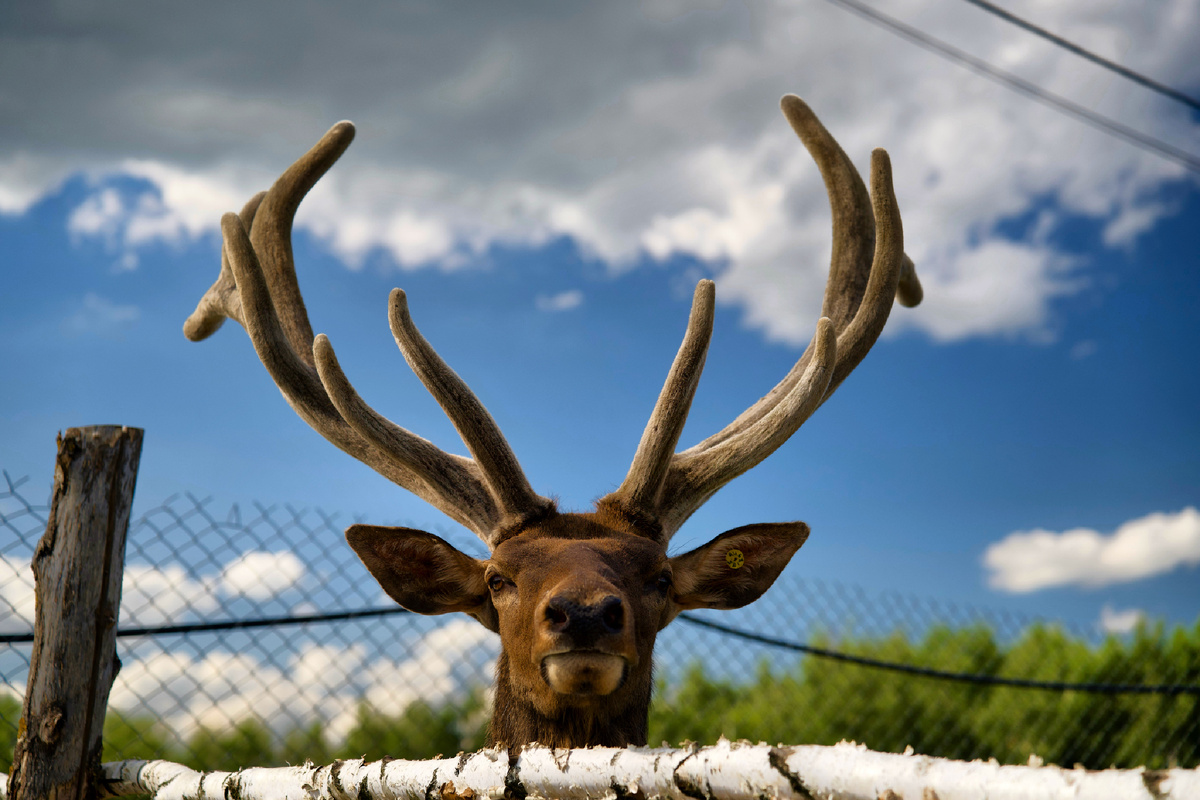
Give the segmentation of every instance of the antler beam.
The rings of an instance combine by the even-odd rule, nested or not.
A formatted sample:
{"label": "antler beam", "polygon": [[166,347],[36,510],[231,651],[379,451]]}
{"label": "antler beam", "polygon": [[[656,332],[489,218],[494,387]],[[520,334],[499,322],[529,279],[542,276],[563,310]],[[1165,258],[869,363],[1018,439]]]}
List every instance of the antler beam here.
{"label": "antler beam", "polygon": [[802,100],[789,94],[781,102],[782,111],[822,171],[833,216],[833,252],[822,312],[814,338],[788,375],[766,395],[719,432],[683,452],[664,457],[677,443],[704,359],[711,326],[711,315],[704,330],[697,311],[706,280],[698,287],[687,334],[623,484],[600,502],[619,505],[632,513],[657,519],[667,540],[716,490],[763,460],[788,439],[835,390],[865,356],[880,335],[890,313],[893,297],[906,306],[919,304],[923,294],[912,261],[904,254],[901,220],[892,184],[890,160],[883,149],[873,151],[870,196],[850,159]]}
{"label": "antler beam", "polygon": [[259,357],[287,401],[306,422],[330,442],[476,532],[491,547],[502,530],[551,510],[552,502],[534,493],[497,425],[465,384],[437,355],[411,322],[403,292],[393,292],[389,314],[394,336],[407,361],[454,422],[475,460],[446,453],[426,440],[385,419],[365,403],[346,378],[326,336],[314,338],[295,273],[291,241],[294,214],[304,196],[341,155],[354,137],[353,124],[344,121],[334,126],[306,155],[293,164],[268,191],[255,196],[239,214],[227,214],[221,219],[224,242],[220,275],[183,326],[185,335],[194,342],[209,337],[229,317],[244,326]]}
{"label": "antler beam", "polygon": [[[207,338],[229,317],[245,327],[263,364],[295,411],[330,442],[475,531],[492,548],[508,532],[553,511],[553,502],[535,493],[496,423],[465,383],[446,365],[413,324],[404,292],[395,289],[389,303],[389,319],[394,337],[407,362],[449,416],[473,458],[452,455],[379,415],[354,391],[325,336],[314,338],[295,274],[291,238],[294,215],[304,196],[343,153],[354,137],[353,125],[339,122],[267,192],[254,196],[239,213],[222,218],[224,241],[220,274],[183,327],[190,340]],[[810,344],[793,368],[770,392],[718,432],[685,451],[675,452],[704,364],[713,324],[714,285],[704,280],[697,287],[685,336],[621,487],[600,501],[657,524],[665,540],[720,487],[766,458],[803,424],[863,359],[883,330],[894,298],[906,306],[920,303],[922,292],[911,260],[904,254],[901,222],[892,186],[890,162],[883,149],[872,154],[870,195],[849,158],[804,102],[790,94],[781,100],[782,111],[822,172],[833,215],[833,252],[820,321]]]}
{"label": "antler beam", "polygon": [[715,286],[711,280],[701,280],[696,287],[687,330],[681,347],[675,359],[643,435],[626,478],[615,494],[625,499],[626,504],[635,508],[652,508],[669,469],[674,450],[683,429],[705,361],[712,332],[715,307]]}

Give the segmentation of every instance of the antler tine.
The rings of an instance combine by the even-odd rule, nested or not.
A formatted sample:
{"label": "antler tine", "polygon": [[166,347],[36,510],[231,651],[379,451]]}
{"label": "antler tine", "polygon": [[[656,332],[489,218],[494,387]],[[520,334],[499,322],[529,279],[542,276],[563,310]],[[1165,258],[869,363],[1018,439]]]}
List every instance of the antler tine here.
{"label": "antler tine", "polygon": [[877,231],[873,261],[865,292],[854,318],[838,335],[839,355],[837,367],[822,402],[830,396],[850,372],[861,362],[880,335],[890,314],[893,299],[896,295],[904,264],[902,223],[893,187],[890,159],[885,149],[877,148],[872,152],[871,199]]}
{"label": "antler tine", "polygon": [[295,353],[308,364],[313,365],[312,347],[313,334],[295,272],[291,238],[294,216],[303,198],[340,157],[355,137],[355,128],[351,122],[343,121],[334,125],[306,154],[291,165],[276,181],[263,199],[250,228],[250,240],[259,258],[284,331]]}
{"label": "antler tine", "polygon": [[915,265],[909,256],[905,254],[902,259],[901,272],[896,292],[896,301],[906,307],[915,307],[923,301],[923,288],[917,275]]}
{"label": "antler tine", "polygon": [[300,415],[320,433],[340,445],[354,441],[353,433],[326,395],[313,368],[300,358],[289,342],[278,317],[269,286],[257,255],[238,215],[225,214],[221,221],[225,250],[238,291],[244,317],[242,322],[261,361],[287,400]]}
{"label": "antler tine", "polygon": [[[221,265],[218,278],[202,297],[193,313],[185,321],[183,329],[186,338],[192,341],[200,341],[210,336],[220,328],[226,318],[231,318],[244,327],[241,301],[230,265],[228,256],[223,244],[221,255]],[[259,192],[248,201],[238,215],[244,227],[249,229],[266,192]]]}
{"label": "antler tine", "polygon": [[[554,508],[551,502],[534,494],[494,422],[466,387],[444,366],[408,321],[412,334],[396,334],[407,342],[406,357],[449,414],[479,462],[447,453],[380,416],[358,396],[342,371],[326,337],[315,341],[296,277],[291,242],[294,214],[305,195],[339,158],[354,137],[354,125],[346,121],[333,126],[312,149],[288,168],[268,191],[253,198],[238,215],[228,214],[221,219],[224,238],[221,274],[185,324],[185,334],[194,341],[212,334],[228,316],[245,327],[260,359],[290,405],[312,427],[333,444],[476,532],[492,548],[506,526]],[[453,378],[430,381],[442,371]]]}
{"label": "antler tine", "polygon": [[[345,121],[336,124],[301,158],[291,165],[267,192],[259,192],[243,207],[239,216],[260,259],[272,296],[281,310],[283,327],[294,352],[304,361],[311,364],[312,331],[295,274],[291,243],[291,233],[295,212],[306,194],[337,160],[353,140],[355,131],[352,123]],[[240,297],[227,254],[223,247],[221,267],[218,279],[202,297],[195,310],[185,322],[184,333],[189,340],[199,341],[211,336],[229,317],[245,327]]]}
{"label": "antler tine", "polygon": [[[800,98],[789,94],[781,99],[781,108],[788,121],[818,166],[826,186],[833,221],[833,249],[823,305],[822,315],[830,318],[839,336],[859,311],[870,275],[875,241],[875,216],[870,198],[859,174],[845,152],[812,111]],[[749,427],[765,415],[786,396],[801,378],[812,356],[810,347],[803,354],[786,376],[764,396],[723,429],[691,448],[687,452],[706,450]],[[922,298],[922,290],[911,260],[905,254],[896,298],[905,306],[915,306]],[[827,397],[841,383],[837,378],[827,392]]]}
{"label": "antler tine", "polygon": [[830,267],[821,315],[830,318],[839,334],[853,317],[863,297],[871,263],[875,236],[875,223],[867,190],[853,164],[844,151],[807,105],[796,95],[785,95],[781,100],[781,108],[787,120],[818,166],[825,184],[830,204],[834,232]]}
{"label": "antler tine", "polygon": [[[870,197],[874,251],[870,269],[852,318],[836,335],[836,345],[830,350],[827,341],[837,329],[834,320],[823,317],[814,340],[786,379],[762,400],[716,436],[674,457],[670,466],[658,516],[668,540],[681,524],[720,487],[765,458],[791,436],[863,359],[883,330],[908,260],[904,254],[902,225],[892,183],[890,160],[883,149],[872,152],[871,189]],[[827,305],[837,310],[845,307],[836,297],[833,303],[827,290]],[[913,292],[911,281],[904,291]],[[909,274],[915,283],[915,272],[909,269]]]}
{"label": "antler tine", "polygon": [[485,483],[504,516],[501,528],[512,528],[546,513],[553,508],[553,502],[534,493],[514,454],[492,416],[465,383],[438,355],[420,333],[411,319],[405,293],[399,289],[393,289],[389,299],[389,319],[394,338],[409,365],[450,419],[478,465]]}
{"label": "antler tine", "polygon": [[[313,353],[317,370],[327,395],[344,421],[373,446],[373,451],[400,468],[422,476],[430,494],[445,499],[442,504],[450,515],[470,528],[481,520],[488,520],[487,536],[499,521],[494,504],[487,492],[477,465],[470,460],[444,452],[427,440],[397,425],[376,412],[362,399],[345,375],[326,335],[318,334],[314,341]],[[463,515],[458,509],[464,507],[471,512]],[[485,542],[494,545],[485,535]]]}
{"label": "antler tine", "polygon": [[[327,395],[315,367],[300,358],[293,348],[277,314],[275,303],[255,250],[238,216],[227,213],[222,219],[222,229],[232,274],[238,289],[244,318],[243,323],[259,358],[287,401],[302,419],[333,444],[397,484],[413,492],[477,533],[486,542],[497,517],[493,506],[478,503],[477,497],[484,492],[482,483],[467,470],[456,470],[463,483],[451,491],[444,491],[444,484],[419,468],[424,465],[416,459],[407,464],[403,458],[378,451],[346,421]],[[448,454],[443,454],[443,470],[452,474],[456,472]]]}
{"label": "antler tine", "polygon": [[838,362],[838,346],[831,319],[821,317],[809,347],[813,355],[797,383],[788,394],[755,424],[705,451],[681,453],[672,460],[658,514],[664,537],[669,540],[687,518],[725,484],[757,465],[790,438],[822,403]]}
{"label": "antler tine", "polygon": [[704,365],[713,327],[715,303],[715,286],[711,280],[701,280],[697,285],[685,335],[643,434],[624,482],[608,498],[632,509],[653,511],[668,470],[675,447],[682,432]]}
{"label": "antler tine", "polygon": [[833,392],[837,386],[861,361],[879,336],[889,315],[901,271],[903,248],[901,221],[891,182],[890,162],[885,151],[876,149],[872,159],[872,203],[878,229],[872,268],[858,312],[839,335],[835,335],[833,321],[823,316],[807,351],[813,354],[800,378],[770,410],[752,424],[707,450],[682,454],[678,460],[681,471],[694,463],[704,463],[704,469],[724,478],[712,491],[764,459],[790,437]]}

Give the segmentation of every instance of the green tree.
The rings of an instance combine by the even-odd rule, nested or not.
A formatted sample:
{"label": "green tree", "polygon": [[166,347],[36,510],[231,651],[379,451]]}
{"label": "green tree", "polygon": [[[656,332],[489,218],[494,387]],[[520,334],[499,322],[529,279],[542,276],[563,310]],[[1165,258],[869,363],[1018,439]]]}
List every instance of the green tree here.
{"label": "green tree", "polygon": [[103,737],[102,761],[113,761],[131,759],[153,759],[169,757],[166,732],[160,722],[150,716],[137,716],[110,709],[105,718]]}
{"label": "green tree", "polygon": [[387,756],[403,759],[423,759],[453,755],[461,751],[477,749],[482,745],[485,717],[481,714],[482,700],[478,695],[473,695],[462,703],[449,703],[436,708],[423,701],[412,702],[401,715],[391,717],[379,714],[363,703],[358,707],[356,727],[349,734],[341,750],[345,756],[362,757],[372,760]]}
{"label": "green tree", "polygon": [[256,719],[249,719],[238,722],[227,731],[218,731],[205,727],[198,730],[189,740],[184,762],[196,769],[207,771],[219,770],[232,771],[249,766],[279,766],[284,764],[275,751],[271,733],[262,722]]}
{"label": "green tree", "polygon": [[21,701],[11,696],[4,695],[0,697],[0,773],[8,774],[11,770],[12,761],[22,709]]}
{"label": "green tree", "polygon": [[279,755],[284,764],[299,765],[309,762],[319,765],[331,763],[336,757],[324,734],[324,726],[318,721],[307,726],[295,728],[284,736]]}
{"label": "green tree", "polygon": [[[651,741],[712,743],[720,736],[770,742],[832,744],[846,738],[882,751],[898,752],[909,746],[922,753],[960,759],[993,758],[1009,763],[1024,763],[1033,753],[1052,763],[1090,767],[1195,766],[1200,760],[1200,701],[1195,694],[1123,694],[994,686],[900,673],[810,656],[779,674],[764,660],[751,680],[714,679],[698,664],[691,665],[674,685],[661,684],[651,712]],[[1161,628],[1142,627],[1127,639],[1112,637],[1096,647],[1053,626],[1032,626],[1015,642],[1002,647],[987,627],[932,628],[917,643],[902,634],[837,641],[817,636],[814,644],[869,658],[959,673],[1075,683],[1200,684],[1200,622],[1193,629],[1179,628],[1166,635]]]}

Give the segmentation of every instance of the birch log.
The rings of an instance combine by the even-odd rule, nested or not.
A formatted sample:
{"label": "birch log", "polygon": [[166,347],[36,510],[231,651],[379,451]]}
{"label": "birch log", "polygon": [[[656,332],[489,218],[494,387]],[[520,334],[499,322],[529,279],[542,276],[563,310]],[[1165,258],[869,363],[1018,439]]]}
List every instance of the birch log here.
{"label": "birch log", "polygon": [[222,797],[249,800],[529,800],[546,797],[561,800],[650,800],[761,800],[768,797],[802,800],[1030,800],[1066,798],[1081,800],[1158,800],[1200,797],[1200,774],[1195,770],[1118,770],[1092,771],[1045,766],[1002,766],[994,762],[964,762],[923,756],[876,753],[858,745],[773,747],[721,741],[716,746],[690,749],[608,748],[557,750],[536,746],[513,752],[486,750],[449,759],[422,761],[339,761],[323,767],[252,768],[233,773],[202,773],[165,761],[128,761],[104,765],[101,795],[153,794],[156,800],[197,800]]}
{"label": "birch log", "polygon": [[142,430],[117,426],[72,428],[59,436],[51,510],[45,534],[38,543],[32,561],[36,590],[34,638],[26,693],[7,794],[11,800],[89,800],[95,796],[95,782],[100,762],[101,736],[109,692],[119,665],[115,650],[116,621],[120,602],[125,543],[143,436]]}

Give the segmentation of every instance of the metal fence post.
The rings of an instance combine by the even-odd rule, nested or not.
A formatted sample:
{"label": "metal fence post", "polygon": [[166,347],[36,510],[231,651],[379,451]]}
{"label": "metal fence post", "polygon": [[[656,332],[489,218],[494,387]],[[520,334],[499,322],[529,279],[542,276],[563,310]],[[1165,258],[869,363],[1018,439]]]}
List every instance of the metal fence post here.
{"label": "metal fence post", "polygon": [[69,429],[58,437],[52,506],[46,530],[31,560],[36,584],[35,640],[8,792],[10,800],[89,800],[96,796],[95,783],[101,756],[101,735],[109,692],[120,665],[115,652],[116,621],[120,603],[125,544],[144,431],[120,426],[95,426]]}

